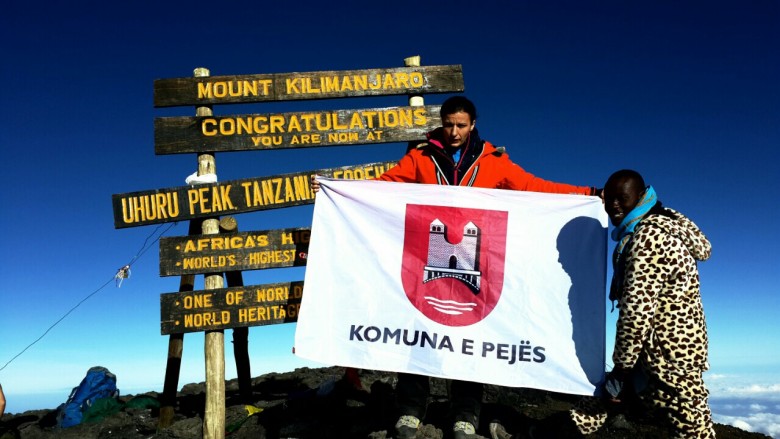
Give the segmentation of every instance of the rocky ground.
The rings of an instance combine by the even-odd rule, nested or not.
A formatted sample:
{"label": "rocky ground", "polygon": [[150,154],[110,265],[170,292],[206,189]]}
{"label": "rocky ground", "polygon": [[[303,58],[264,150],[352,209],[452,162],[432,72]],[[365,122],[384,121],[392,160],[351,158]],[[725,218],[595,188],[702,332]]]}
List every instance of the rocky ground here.
{"label": "rocky ground", "polygon": [[[332,367],[315,369],[303,368],[287,373],[273,373],[253,379],[253,395],[250,401],[241,401],[235,379],[226,384],[226,437],[262,439],[291,438],[347,438],[384,439],[392,437],[395,419],[393,387],[395,374],[372,371],[361,371],[361,380],[365,390],[359,390],[342,379],[343,368]],[[154,392],[138,395],[122,395],[116,413],[102,419],[65,429],[56,429],[56,410],[41,410],[5,415],[0,426],[0,439],[15,438],[33,439],[56,438],[88,439],[95,438],[136,439],[142,438],[177,439],[201,438],[205,403],[204,383],[185,385],[178,395],[173,424],[165,429],[158,428],[159,414],[158,394]],[[484,423],[479,432],[488,437],[487,424],[492,419],[501,418],[509,431],[518,430],[529,423],[554,419],[571,407],[578,397],[534,390],[487,386],[482,416]],[[450,439],[450,421],[447,417],[446,386],[443,380],[433,379],[432,384],[432,399],[424,425],[418,433],[418,439]],[[617,415],[593,438],[663,438],[667,435],[651,422],[629,415]],[[730,426],[715,425],[718,439],[754,439],[769,437],[761,434],[747,432]],[[562,429],[554,437],[567,437]]]}

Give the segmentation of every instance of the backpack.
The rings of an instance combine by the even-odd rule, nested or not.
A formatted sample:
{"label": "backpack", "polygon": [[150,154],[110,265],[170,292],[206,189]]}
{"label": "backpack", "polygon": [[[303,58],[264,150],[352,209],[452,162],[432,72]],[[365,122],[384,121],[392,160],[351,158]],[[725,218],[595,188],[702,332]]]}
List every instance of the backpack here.
{"label": "backpack", "polygon": [[61,406],[57,417],[58,421],[58,426],[65,428],[80,424],[84,414],[95,401],[102,398],[115,398],[119,395],[119,391],[116,386],[116,376],[105,367],[96,366],[89,369],[85,377],[81,382],[79,386],[74,388],[66,402]]}

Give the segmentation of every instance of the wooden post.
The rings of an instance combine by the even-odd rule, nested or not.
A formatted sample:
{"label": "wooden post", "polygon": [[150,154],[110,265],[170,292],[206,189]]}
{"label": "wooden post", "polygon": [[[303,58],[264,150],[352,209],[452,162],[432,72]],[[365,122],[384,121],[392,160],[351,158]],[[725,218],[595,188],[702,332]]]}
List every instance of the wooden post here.
{"label": "wooden post", "polygon": [[[408,101],[410,106],[424,106],[424,99],[422,95],[415,95],[409,94]],[[405,66],[410,67],[420,67],[420,55],[405,58],[404,61]],[[415,147],[421,143],[421,141],[412,141],[407,144],[407,152]]]}
{"label": "wooden post", "polygon": [[[248,352],[248,327],[238,327],[232,329],[233,339],[233,346],[239,389],[239,393],[243,402],[250,403],[253,394],[252,389],[250,360]],[[220,230],[227,233],[238,233],[237,220],[232,216],[226,216],[220,219]],[[227,283],[228,287],[233,287],[244,286],[242,271],[230,271],[226,273]]]}
{"label": "wooden post", "polygon": [[[220,330],[206,331],[204,344],[206,385],[206,398],[203,428],[203,439],[224,439],[225,433],[225,370],[224,347],[224,332]],[[198,155],[198,175],[211,174],[216,174],[215,158],[213,153],[204,152]],[[222,273],[205,274],[204,285],[205,290],[224,288],[224,279]],[[219,234],[219,221],[216,217],[203,220],[202,235]],[[198,106],[195,114],[200,117],[213,116],[211,106]],[[208,69],[198,68],[194,70],[194,77],[207,77],[210,73]]]}
{"label": "wooden post", "polygon": [[[160,399],[161,405],[158,423],[158,429],[166,428],[172,425],[175,409],[175,404],[181,365],[181,361],[183,350],[183,333],[169,335],[168,357],[163,392]],[[194,285],[195,275],[190,274],[181,276],[179,292],[194,291]],[[188,235],[194,235],[198,234],[201,227],[201,220],[190,220],[189,226]]]}
{"label": "wooden post", "polygon": [[[424,106],[424,99],[422,95],[409,95],[409,106]],[[413,56],[405,58],[404,61],[405,66],[410,67],[420,67],[420,57],[418,54],[417,56]]]}

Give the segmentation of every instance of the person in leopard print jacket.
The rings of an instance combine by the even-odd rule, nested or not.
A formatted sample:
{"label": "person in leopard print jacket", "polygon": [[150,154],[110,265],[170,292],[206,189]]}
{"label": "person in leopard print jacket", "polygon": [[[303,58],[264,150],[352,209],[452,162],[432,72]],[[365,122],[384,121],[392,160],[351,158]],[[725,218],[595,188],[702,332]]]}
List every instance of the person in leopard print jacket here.
{"label": "person in leopard print jacket", "polygon": [[[608,375],[604,386],[605,396],[614,402],[635,394],[643,404],[666,421],[674,438],[711,438],[715,436],[708,401],[708,393],[701,374],[708,369],[708,338],[700,291],[700,284],[697,261],[706,261],[711,255],[711,245],[699,228],[689,219],[680,213],[661,205],[652,186],[646,187],[642,176],[634,170],[621,170],[609,177],[604,189],[605,210],[614,226],[612,237],[617,243],[613,257],[614,273],[609,298],[617,302],[619,309],[613,358],[614,368]],[[595,432],[606,420],[605,413],[590,413],[584,408],[572,410],[572,418],[582,434]]]}
{"label": "person in leopard print jacket", "polygon": [[678,212],[662,206],[652,186],[646,187],[643,177],[634,170],[620,170],[609,177],[603,191],[606,212],[615,228],[611,236],[617,243],[613,257],[614,272],[610,292],[610,299],[617,302],[619,309],[613,358],[614,368],[607,374],[601,398],[585,397],[565,416],[550,418],[531,426],[528,432],[511,435],[497,422],[489,425],[494,439],[573,437],[595,433],[605,424],[609,413],[632,411],[638,405],[642,415],[649,415],[666,423],[673,438],[715,438],[707,392],[701,375],[708,369],[708,337],[701,298],[697,261],[706,261],[711,255],[711,245],[699,228],[689,219]]}

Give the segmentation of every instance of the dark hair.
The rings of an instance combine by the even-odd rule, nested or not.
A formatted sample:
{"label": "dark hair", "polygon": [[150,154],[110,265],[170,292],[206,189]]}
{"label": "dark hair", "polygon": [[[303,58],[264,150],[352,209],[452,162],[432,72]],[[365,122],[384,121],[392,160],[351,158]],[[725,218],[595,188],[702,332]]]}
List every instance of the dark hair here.
{"label": "dark hair", "polygon": [[470,100],[463,96],[454,96],[447,99],[442,105],[440,111],[440,117],[444,118],[445,116],[459,112],[463,112],[468,113],[473,123],[477,118],[477,113],[475,105]]}
{"label": "dark hair", "polygon": [[631,181],[635,184],[640,191],[646,187],[644,180],[640,173],[634,170],[627,169],[623,169],[615,172],[607,179],[607,184],[612,181],[626,180]]}

